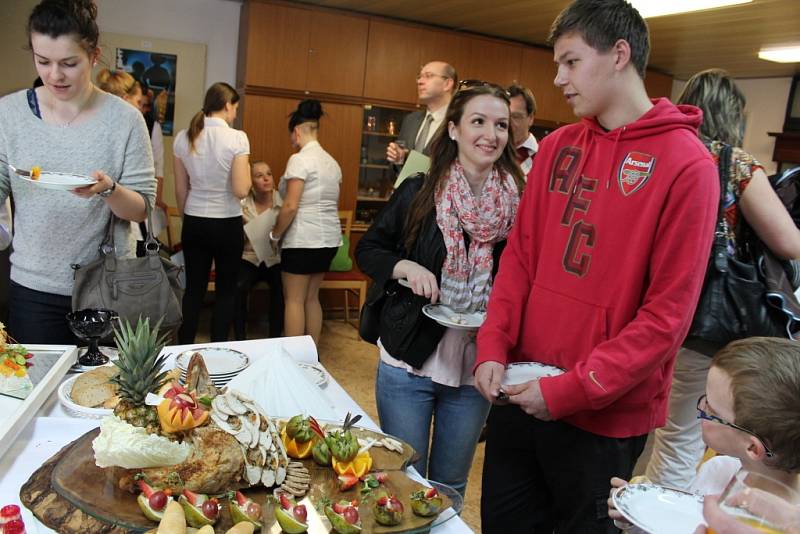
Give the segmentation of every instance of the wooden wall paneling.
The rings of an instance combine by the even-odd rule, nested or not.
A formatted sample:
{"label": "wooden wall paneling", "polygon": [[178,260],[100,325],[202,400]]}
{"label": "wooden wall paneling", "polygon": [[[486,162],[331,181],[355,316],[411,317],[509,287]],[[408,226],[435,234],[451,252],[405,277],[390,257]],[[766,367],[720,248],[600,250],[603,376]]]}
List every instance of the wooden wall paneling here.
{"label": "wooden wall paneling", "polygon": [[358,105],[323,103],[323,109],[326,115],[322,119],[320,126],[320,142],[325,149],[340,165],[343,177],[340,192],[339,208],[346,210],[355,210],[359,172],[359,164],[363,115],[363,107]]}
{"label": "wooden wall paneling", "polygon": [[565,123],[575,122],[577,120],[563,96],[561,90],[555,87],[553,83],[556,73],[552,50],[541,48],[523,48],[519,82],[533,91],[537,104],[536,119]]}
{"label": "wooden wall paneling", "polygon": [[369,22],[368,18],[314,10],[310,12],[310,31],[308,53],[308,71],[306,87],[309,91],[343,95],[359,96],[363,94]]}
{"label": "wooden wall paneling", "polygon": [[663,74],[652,70],[648,70],[644,82],[648,95],[652,98],[664,97],[671,98],[673,77],[669,75]]}
{"label": "wooden wall paneling", "polygon": [[364,86],[364,97],[416,104],[417,100],[417,92],[415,78],[419,71],[422,62],[420,40],[422,30],[414,26],[390,23],[372,19],[370,23],[366,65],[366,76]]}
{"label": "wooden wall paneling", "polygon": [[503,43],[483,38],[473,37],[470,41],[470,60],[464,79],[477,79],[506,86],[519,79],[522,54],[522,46],[509,43]]}
{"label": "wooden wall paneling", "polygon": [[244,79],[245,85],[253,85],[300,90],[306,89],[310,23],[310,11],[306,9],[298,9],[282,5],[248,2],[245,7],[248,11],[249,33],[247,37],[247,65]]}
{"label": "wooden wall paneling", "polygon": [[455,68],[460,79],[468,79],[471,49],[470,42],[470,37],[461,34],[439,30],[420,28],[420,66],[432,61],[444,61],[450,64]]}

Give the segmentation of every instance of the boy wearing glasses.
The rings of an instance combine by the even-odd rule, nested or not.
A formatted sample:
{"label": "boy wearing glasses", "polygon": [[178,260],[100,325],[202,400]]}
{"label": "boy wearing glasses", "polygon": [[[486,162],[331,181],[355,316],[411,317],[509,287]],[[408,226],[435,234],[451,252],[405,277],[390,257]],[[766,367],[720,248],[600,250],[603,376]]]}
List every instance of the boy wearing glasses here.
{"label": "boy wearing glasses", "polygon": [[[796,489],[800,489],[800,363],[800,344],[789,339],[754,337],[731,342],[713,357],[706,384],[706,393],[698,401],[698,416],[702,423],[703,442],[719,454],[701,465],[696,477],[687,490],[702,495],[719,495],[739,469],[765,475]],[[618,520],[622,518],[608,498],[609,516]],[[627,483],[618,478],[611,478],[612,489],[623,486]]]}
{"label": "boy wearing glasses", "polygon": [[[557,71],[555,82],[581,122],[556,130],[542,141],[493,287],[486,320],[479,332],[475,382],[481,393],[495,404],[489,416],[482,489],[482,532],[601,533],[617,531],[607,514],[607,483],[612,476],[629,478],[650,430],[665,423],[670,380],[675,356],[688,330],[703,281],[716,216],[719,193],[717,170],[696,135],[703,114],[693,106],[676,107],[667,99],[649,100],[643,82],[649,50],[648,27],[637,11],[625,0],[576,0],[559,15],[550,31]],[[562,374],[503,386],[506,363],[536,361],[565,369]]]}
{"label": "boy wearing glasses", "polygon": [[413,149],[429,156],[429,144],[434,134],[442,124],[448,106],[457,86],[458,80],[456,70],[450,65],[442,61],[432,61],[423,66],[416,78],[419,102],[427,107],[425,111],[418,111],[408,114],[402,122],[397,141],[389,143],[387,147],[387,161],[397,165],[402,165],[408,153]]}

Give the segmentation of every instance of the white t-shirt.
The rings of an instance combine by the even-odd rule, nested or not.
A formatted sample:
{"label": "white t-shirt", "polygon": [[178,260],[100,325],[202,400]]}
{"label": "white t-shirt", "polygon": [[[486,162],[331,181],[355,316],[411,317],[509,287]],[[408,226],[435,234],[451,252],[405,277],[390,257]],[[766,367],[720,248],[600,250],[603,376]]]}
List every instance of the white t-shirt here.
{"label": "white t-shirt", "polygon": [[195,141],[195,150],[190,152],[188,141],[187,130],[181,130],[175,138],[173,150],[175,155],[181,160],[189,176],[190,185],[184,212],[193,216],[209,218],[228,218],[242,215],[240,200],[232,194],[231,170],[234,157],[250,154],[249,140],[243,131],[232,129],[223,119],[205,117],[204,127]]}
{"label": "white t-shirt", "polygon": [[281,195],[285,200],[288,179],[302,179],[305,183],[297,214],[283,236],[283,248],[323,248],[338,247],[342,242],[342,233],[338,215],[338,204],[342,174],[340,167],[334,158],[329,155],[317,141],[311,141],[302,147],[300,151],[289,158],[284,175],[281,180],[279,190]]}

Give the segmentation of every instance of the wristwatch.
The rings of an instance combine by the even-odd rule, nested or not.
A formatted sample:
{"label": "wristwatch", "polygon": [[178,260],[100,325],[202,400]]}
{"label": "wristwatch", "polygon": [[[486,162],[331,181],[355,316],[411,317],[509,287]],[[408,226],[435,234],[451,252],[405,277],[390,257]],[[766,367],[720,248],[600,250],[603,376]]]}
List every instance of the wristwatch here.
{"label": "wristwatch", "polygon": [[117,185],[117,182],[112,180],[112,185],[111,187],[107,189],[97,193],[97,195],[103,198],[107,198],[111,196],[115,190]]}

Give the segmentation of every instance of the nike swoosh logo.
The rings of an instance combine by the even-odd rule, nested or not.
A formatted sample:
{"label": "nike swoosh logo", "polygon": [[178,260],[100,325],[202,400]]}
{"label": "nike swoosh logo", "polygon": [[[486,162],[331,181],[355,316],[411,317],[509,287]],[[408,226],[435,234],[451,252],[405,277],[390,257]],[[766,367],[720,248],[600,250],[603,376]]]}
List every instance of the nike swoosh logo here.
{"label": "nike swoosh logo", "polygon": [[607,391],[604,387],[599,381],[596,376],[596,372],[591,370],[588,374],[589,377],[592,382],[605,392],[607,393]]}

